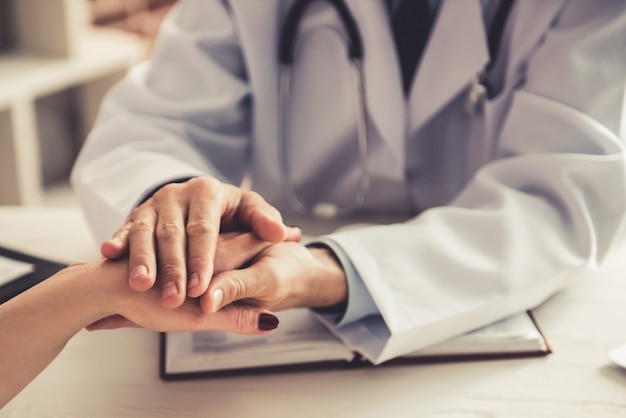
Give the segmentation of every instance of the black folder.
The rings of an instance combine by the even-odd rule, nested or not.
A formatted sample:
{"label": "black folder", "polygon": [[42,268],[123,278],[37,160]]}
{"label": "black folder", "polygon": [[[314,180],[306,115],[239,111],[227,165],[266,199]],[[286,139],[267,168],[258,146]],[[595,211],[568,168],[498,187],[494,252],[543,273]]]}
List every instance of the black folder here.
{"label": "black folder", "polygon": [[67,266],[66,264],[42,258],[4,247],[0,247],[0,256],[19,261],[25,262],[34,265],[34,270],[5,284],[0,286],[0,304],[5,302],[44,280]]}

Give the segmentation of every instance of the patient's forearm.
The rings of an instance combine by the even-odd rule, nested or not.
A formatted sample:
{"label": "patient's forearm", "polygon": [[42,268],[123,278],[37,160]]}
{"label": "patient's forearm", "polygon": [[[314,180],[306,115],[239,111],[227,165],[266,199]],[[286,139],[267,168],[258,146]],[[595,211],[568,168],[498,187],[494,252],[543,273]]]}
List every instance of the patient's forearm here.
{"label": "patient's forearm", "polygon": [[2,376],[0,380],[0,407],[3,406],[35,377],[58,355],[70,338],[85,326],[106,315],[105,311],[100,311],[96,302],[96,284],[90,277],[91,264],[67,268],[51,278],[5,303],[0,306],[0,372]]}
{"label": "patient's forearm", "polygon": [[58,355],[70,338],[83,328],[112,315],[120,315],[127,320],[128,324],[163,331],[227,330],[244,334],[263,334],[272,331],[260,326],[262,317],[272,314],[263,308],[238,304],[228,306],[210,315],[203,312],[197,299],[187,299],[180,308],[170,310],[161,308],[160,290],[156,287],[144,292],[133,291],[128,284],[128,260],[115,261],[106,261],[69,267],[50,278],[0,306],[0,407],[4,405],[33,379]]}

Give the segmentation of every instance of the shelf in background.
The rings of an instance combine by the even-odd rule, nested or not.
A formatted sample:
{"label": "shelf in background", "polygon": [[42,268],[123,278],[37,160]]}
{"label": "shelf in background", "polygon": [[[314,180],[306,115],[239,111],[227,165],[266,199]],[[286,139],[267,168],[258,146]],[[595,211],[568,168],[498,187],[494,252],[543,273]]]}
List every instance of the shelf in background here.
{"label": "shelf in background", "polygon": [[0,0],[3,9],[11,14],[11,32],[2,36],[12,42],[0,52],[0,205],[36,205],[45,203],[51,185],[66,182],[72,165],[84,138],[92,125],[103,97],[110,87],[120,79],[132,65],[145,57],[147,44],[138,37],[122,31],[92,27],[87,0]]}
{"label": "shelf in background", "polygon": [[0,56],[0,104],[5,103],[13,99],[22,99],[26,96],[31,97],[48,94],[53,91],[107,76],[113,72],[126,71],[129,66],[141,59],[144,53],[144,45],[134,37],[114,30],[100,29],[94,29],[88,34],[84,34],[81,45],[76,54],[68,58],[45,55],[39,55],[29,51],[12,51]]}

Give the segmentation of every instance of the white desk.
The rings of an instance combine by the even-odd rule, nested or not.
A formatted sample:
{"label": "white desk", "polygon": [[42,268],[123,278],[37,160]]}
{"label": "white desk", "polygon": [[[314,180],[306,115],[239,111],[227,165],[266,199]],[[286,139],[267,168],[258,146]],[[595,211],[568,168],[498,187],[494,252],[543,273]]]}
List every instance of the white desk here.
{"label": "white desk", "polygon": [[[626,342],[626,260],[613,257],[597,278],[583,278],[535,311],[536,316],[554,350],[547,358],[313,372],[166,383],[159,380],[157,372],[158,349],[156,333],[140,330],[120,330],[89,333],[84,330],[70,342],[63,353],[19,395],[0,412],[0,417],[22,418],[45,417],[288,417],[494,417],[626,417],[626,372],[609,364],[605,348]],[[79,211],[75,209],[21,209],[0,207],[0,244],[68,261],[94,259],[98,257],[97,249]]]}

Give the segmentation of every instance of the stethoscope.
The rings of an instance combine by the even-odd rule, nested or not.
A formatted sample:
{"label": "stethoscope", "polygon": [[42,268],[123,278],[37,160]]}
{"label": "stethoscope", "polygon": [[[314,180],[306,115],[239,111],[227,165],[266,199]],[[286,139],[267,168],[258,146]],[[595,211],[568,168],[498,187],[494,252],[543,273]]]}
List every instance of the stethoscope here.
{"label": "stethoscope", "polygon": [[281,175],[284,192],[291,207],[297,212],[321,218],[332,218],[345,216],[357,210],[363,206],[370,184],[370,177],[368,165],[368,136],[366,127],[364,89],[362,66],[363,51],[361,37],[355,20],[344,1],[340,0],[327,0],[336,10],[345,28],[348,38],[348,52],[354,89],[355,100],[357,104],[357,136],[360,167],[360,179],[351,206],[343,207],[327,202],[320,202],[314,205],[305,204],[298,196],[290,172],[289,166],[290,144],[287,137],[290,106],[290,93],[291,71],[294,60],[294,48],[299,24],[308,6],[317,0],[297,0],[288,12],[283,28],[280,41],[280,71],[279,92],[281,123],[280,142],[280,154]]}
{"label": "stethoscope", "polygon": [[501,0],[494,17],[488,33],[488,49],[490,59],[482,70],[476,75],[468,93],[465,107],[465,111],[469,114],[474,114],[482,105],[487,100],[493,97],[496,90],[494,86],[492,86],[487,78],[490,73],[492,68],[496,61],[506,25],[514,0]]}
{"label": "stethoscope", "polygon": [[[283,26],[279,45],[280,77],[279,84],[280,118],[280,164],[282,185],[289,204],[296,212],[321,218],[333,218],[346,216],[360,209],[364,204],[370,185],[370,176],[368,158],[368,137],[365,104],[365,91],[362,66],[363,50],[360,31],[352,14],[343,0],[326,0],[336,11],[347,33],[347,50],[351,68],[355,100],[357,104],[357,135],[360,171],[360,179],[351,205],[343,207],[327,202],[319,202],[315,204],[307,204],[299,198],[289,169],[290,144],[287,137],[290,108],[290,93],[292,68],[294,61],[294,51],[299,24],[306,10],[315,0],[296,0],[288,12]],[[466,109],[473,112],[485,99],[490,97],[492,89],[487,80],[487,76],[495,60],[507,19],[514,0],[502,0],[498,8],[488,34],[490,55],[491,59],[483,70],[477,76],[469,91]]]}

